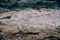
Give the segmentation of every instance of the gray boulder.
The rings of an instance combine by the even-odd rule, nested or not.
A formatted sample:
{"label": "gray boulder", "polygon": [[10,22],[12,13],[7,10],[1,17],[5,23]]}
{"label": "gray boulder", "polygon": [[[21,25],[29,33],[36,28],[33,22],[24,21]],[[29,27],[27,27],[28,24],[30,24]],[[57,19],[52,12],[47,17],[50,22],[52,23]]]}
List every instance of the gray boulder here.
{"label": "gray boulder", "polygon": [[[30,8],[30,9],[21,10],[17,12],[16,11],[8,12],[7,13],[3,13],[0,15],[0,35],[1,37],[0,36],[1,40],[3,39],[5,39],[5,40],[60,40],[60,10],[54,10],[54,9],[40,9],[40,10],[35,10]],[[2,36],[1,35],[2,35]]]}

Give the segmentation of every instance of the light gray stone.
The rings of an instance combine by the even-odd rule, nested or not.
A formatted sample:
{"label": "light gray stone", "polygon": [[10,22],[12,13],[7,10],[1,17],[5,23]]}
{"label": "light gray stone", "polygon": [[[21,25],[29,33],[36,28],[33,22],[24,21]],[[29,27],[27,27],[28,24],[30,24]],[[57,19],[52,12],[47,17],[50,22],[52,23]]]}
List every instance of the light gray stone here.
{"label": "light gray stone", "polygon": [[[22,37],[22,40],[26,39],[25,40],[30,40],[29,38],[31,37],[31,38],[34,37],[34,39],[31,39],[31,40],[34,40],[35,39],[35,40],[37,40],[37,37],[39,39],[39,37],[43,38],[43,37],[48,37],[48,36],[57,36],[57,37],[60,37],[60,33],[57,30],[59,29],[60,30],[58,27],[60,26],[60,10],[54,10],[54,9],[40,9],[40,11],[39,10],[29,9],[28,8],[24,10],[21,10],[17,12],[17,11],[15,11],[14,12],[12,11],[12,12],[8,12],[0,15],[0,28],[2,28],[2,30],[1,30],[3,34],[2,35],[12,35],[12,34],[19,34],[20,36],[19,36],[20,38]],[[11,18],[8,18],[8,16],[11,16]],[[19,39],[18,37],[17,40]],[[57,27],[58,29],[56,29]],[[26,37],[24,35],[26,35]],[[55,34],[57,34],[55,35]],[[35,38],[36,37],[36,39]],[[30,34],[30,35],[29,35]],[[58,35],[59,35],[59,36]],[[20,37],[21,36],[21,37]],[[35,37],[34,36],[35,36]],[[25,38],[24,37],[25,37]],[[28,38],[27,38],[28,37]],[[14,40],[14,39],[13,40]]]}

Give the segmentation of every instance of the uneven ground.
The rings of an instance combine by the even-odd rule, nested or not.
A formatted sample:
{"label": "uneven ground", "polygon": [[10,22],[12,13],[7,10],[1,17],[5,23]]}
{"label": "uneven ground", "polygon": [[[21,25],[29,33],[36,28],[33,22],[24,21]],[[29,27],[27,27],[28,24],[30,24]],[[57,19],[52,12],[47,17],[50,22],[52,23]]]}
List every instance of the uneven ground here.
{"label": "uneven ground", "polygon": [[[39,10],[35,10],[30,8],[26,8],[28,9],[17,11],[11,11],[7,12],[3,11],[4,12],[0,13],[0,40],[60,40],[60,10],[52,9],[48,9],[42,8]],[[0,10],[0,12],[1,12],[1,11]]]}

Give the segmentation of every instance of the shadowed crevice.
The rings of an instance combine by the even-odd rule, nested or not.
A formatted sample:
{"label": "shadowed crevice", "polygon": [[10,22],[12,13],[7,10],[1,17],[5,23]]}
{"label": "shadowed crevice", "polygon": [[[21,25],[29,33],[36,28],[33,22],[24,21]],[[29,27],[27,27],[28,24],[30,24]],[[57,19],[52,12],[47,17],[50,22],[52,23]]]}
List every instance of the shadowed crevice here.
{"label": "shadowed crevice", "polygon": [[36,32],[38,33],[29,32],[24,34],[34,35],[38,35],[40,33]]}

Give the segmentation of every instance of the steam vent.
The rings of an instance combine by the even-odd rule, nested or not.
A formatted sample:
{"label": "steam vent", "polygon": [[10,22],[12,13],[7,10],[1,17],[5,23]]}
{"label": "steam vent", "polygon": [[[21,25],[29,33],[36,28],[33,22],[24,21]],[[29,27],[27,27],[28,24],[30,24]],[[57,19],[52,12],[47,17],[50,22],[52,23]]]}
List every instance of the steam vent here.
{"label": "steam vent", "polygon": [[0,0],[0,40],[60,40],[60,1],[58,0]]}

